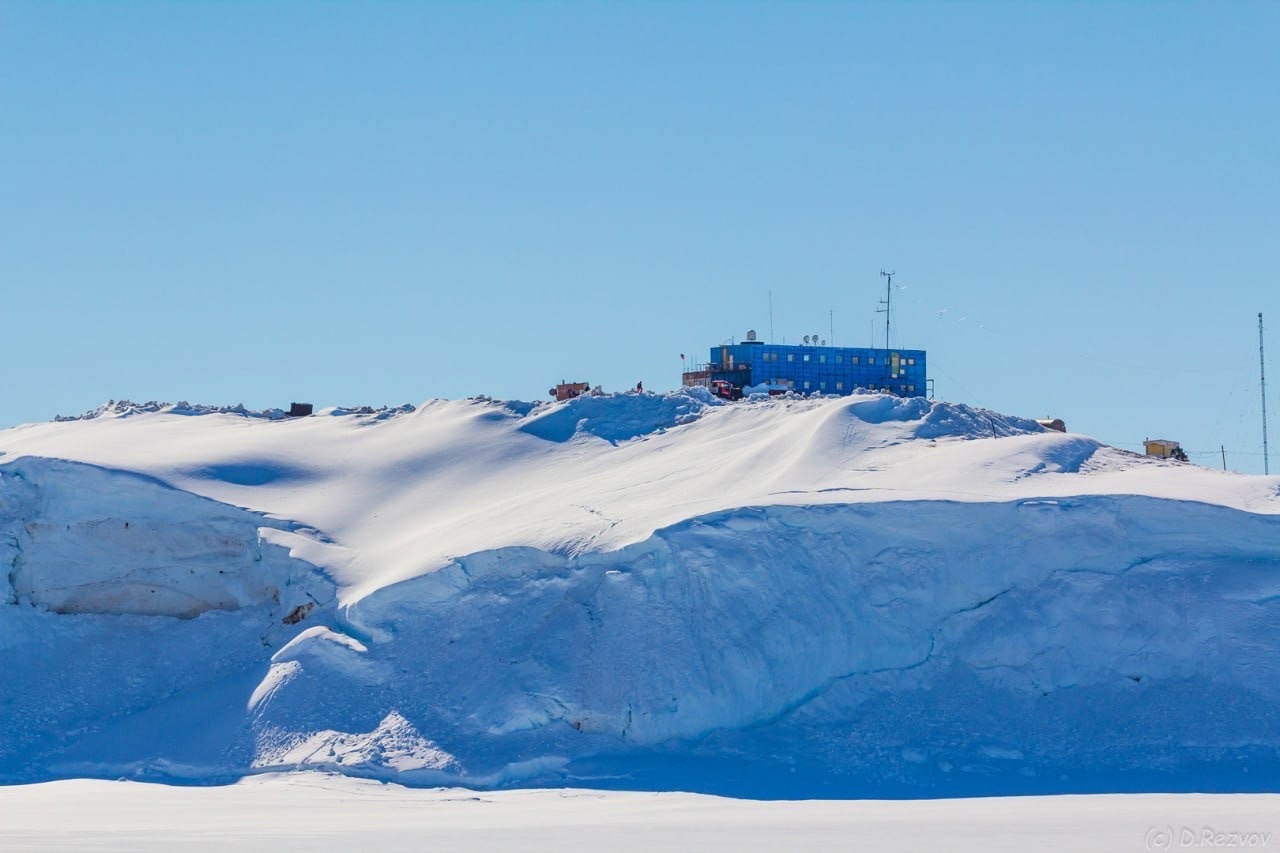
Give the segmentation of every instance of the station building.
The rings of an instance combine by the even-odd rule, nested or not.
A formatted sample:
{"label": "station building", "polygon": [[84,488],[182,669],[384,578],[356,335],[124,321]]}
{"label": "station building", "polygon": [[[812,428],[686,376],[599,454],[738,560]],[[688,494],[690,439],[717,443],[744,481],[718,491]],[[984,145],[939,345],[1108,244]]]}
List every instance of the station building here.
{"label": "station building", "polygon": [[825,346],[825,341],[802,345],[770,344],[757,340],[755,331],[749,331],[744,342],[711,347],[706,366],[682,374],[686,386],[700,385],[712,388],[730,387],[745,393],[759,392],[848,395],[859,389],[884,392],[905,397],[926,396],[926,353],[922,350],[861,348]]}

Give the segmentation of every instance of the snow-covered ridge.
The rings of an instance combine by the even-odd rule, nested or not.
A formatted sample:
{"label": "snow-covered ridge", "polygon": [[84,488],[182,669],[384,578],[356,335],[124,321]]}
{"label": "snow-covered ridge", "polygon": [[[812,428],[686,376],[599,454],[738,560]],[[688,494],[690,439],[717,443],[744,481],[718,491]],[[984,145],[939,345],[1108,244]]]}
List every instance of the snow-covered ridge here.
{"label": "snow-covered ridge", "polygon": [[[110,400],[101,405],[78,415],[55,415],[54,423],[88,420],[105,417],[130,417],[138,415],[163,413],[187,416],[195,416],[215,414],[228,414],[270,420],[281,420],[287,417],[287,412],[279,408],[252,411],[241,404],[223,406],[202,404],[191,404],[185,401],[170,403],[155,401],[140,403],[124,400]],[[415,407],[409,404],[403,404],[395,407],[379,406],[332,407],[320,410],[319,414],[337,415],[372,415],[383,418],[414,411]]]}
{"label": "snow-covered ridge", "polygon": [[915,500],[1002,501],[1090,494],[1139,494],[1207,502],[1266,514],[1280,511],[1273,480],[1235,476],[1204,468],[1157,463],[1107,448],[1086,436],[1046,432],[1033,422],[955,404],[875,395],[808,399],[757,398],[727,405],[701,390],[662,394],[621,394],[533,404],[479,399],[429,402],[391,417],[311,417],[273,421],[215,412],[195,419],[170,411],[28,426],[0,433],[2,459],[34,454],[143,473],[169,486],[322,531],[349,551],[343,564],[328,566],[344,601],[353,601],[377,588],[445,567],[459,556],[502,547],[531,547],[557,554],[619,549],[687,519],[737,507]]}
{"label": "snow-covered ridge", "polygon": [[309,417],[276,422],[227,411],[194,418],[170,410],[23,427],[0,434],[0,563],[7,581],[0,613],[0,652],[10,664],[0,697],[15,734],[0,746],[0,780],[129,773],[198,779],[310,766],[419,784],[582,781],[767,795],[1211,788],[1243,789],[1280,771],[1280,517],[1279,478],[1248,477],[1123,454],[1084,436],[1043,431],[1036,423],[959,405],[872,395],[821,399],[756,398],[729,404],[698,391],[580,398],[566,402],[432,401],[388,418]]}

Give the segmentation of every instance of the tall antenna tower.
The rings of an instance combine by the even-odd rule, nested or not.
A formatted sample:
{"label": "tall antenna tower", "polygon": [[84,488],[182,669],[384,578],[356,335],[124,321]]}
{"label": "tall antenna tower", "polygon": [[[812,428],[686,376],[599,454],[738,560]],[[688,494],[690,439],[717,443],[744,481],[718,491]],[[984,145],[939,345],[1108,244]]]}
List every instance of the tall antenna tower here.
{"label": "tall antenna tower", "polygon": [[885,324],[885,349],[888,350],[890,346],[889,342],[891,290],[892,278],[895,274],[893,271],[887,272],[881,268],[880,275],[887,279],[886,288],[886,298],[879,302],[885,307],[877,309],[877,313],[885,313],[886,317]]}
{"label": "tall antenna tower", "polygon": [[1267,401],[1265,389],[1265,364],[1263,342],[1263,316],[1260,311],[1258,315],[1260,369],[1262,404],[1262,423],[1263,445],[1264,474],[1269,474],[1268,440],[1267,435],[1266,406]]}

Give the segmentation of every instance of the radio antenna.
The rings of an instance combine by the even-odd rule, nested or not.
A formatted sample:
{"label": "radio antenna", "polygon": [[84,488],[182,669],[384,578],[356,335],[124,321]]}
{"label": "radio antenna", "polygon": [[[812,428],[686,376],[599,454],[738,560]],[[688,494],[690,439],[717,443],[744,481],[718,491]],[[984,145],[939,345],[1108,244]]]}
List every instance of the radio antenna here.
{"label": "radio antenna", "polygon": [[881,300],[879,303],[885,307],[877,309],[877,313],[885,313],[886,317],[885,324],[886,329],[885,338],[885,349],[888,350],[890,346],[889,340],[890,322],[891,292],[892,278],[895,274],[893,271],[887,272],[881,268],[880,275],[887,279],[885,299]]}
{"label": "radio antenna", "polygon": [[1267,435],[1266,405],[1267,401],[1265,389],[1265,364],[1263,344],[1263,316],[1261,311],[1258,315],[1260,371],[1262,404],[1262,426],[1264,474],[1269,474],[1268,442]]}

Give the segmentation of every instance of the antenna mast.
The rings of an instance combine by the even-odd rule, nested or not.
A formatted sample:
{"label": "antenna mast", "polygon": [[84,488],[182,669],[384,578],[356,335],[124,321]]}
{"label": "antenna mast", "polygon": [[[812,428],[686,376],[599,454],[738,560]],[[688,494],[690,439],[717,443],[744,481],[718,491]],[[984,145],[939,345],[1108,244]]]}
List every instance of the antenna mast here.
{"label": "antenna mast", "polygon": [[881,269],[880,275],[887,278],[886,291],[886,298],[880,301],[884,308],[877,309],[877,313],[886,313],[886,320],[885,324],[886,328],[885,349],[888,350],[890,346],[889,339],[891,291],[892,277],[896,274],[893,271],[887,272]]}
{"label": "antenna mast", "polygon": [[1264,465],[1264,474],[1269,474],[1269,467],[1266,410],[1265,373],[1265,364],[1263,344],[1263,316],[1260,311],[1258,315],[1259,335],[1259,346],[1262,410],[1263,457]]}
{"label": "antenna mast", "polygon": [[772,298],[772,289],[768,291],[769,298],[769,319],[770,323],[769,340],[771,344],[774,342],[773,309]]}

